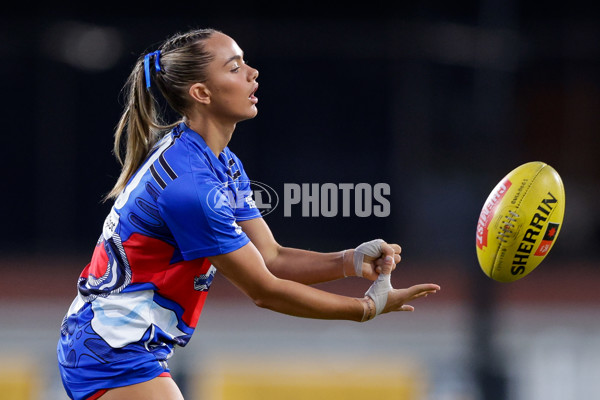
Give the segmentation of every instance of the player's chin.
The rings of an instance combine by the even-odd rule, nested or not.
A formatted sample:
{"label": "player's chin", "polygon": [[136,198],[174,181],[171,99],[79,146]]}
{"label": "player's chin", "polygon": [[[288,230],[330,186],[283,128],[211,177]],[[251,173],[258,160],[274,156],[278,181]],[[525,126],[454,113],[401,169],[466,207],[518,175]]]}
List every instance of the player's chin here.
{"label": "player's chin", "polygon": [[258,108],[254,105],[252,105],[249,111],[243,116],[243,120],[253,119],[253,118],[257,116],[258,112]]}

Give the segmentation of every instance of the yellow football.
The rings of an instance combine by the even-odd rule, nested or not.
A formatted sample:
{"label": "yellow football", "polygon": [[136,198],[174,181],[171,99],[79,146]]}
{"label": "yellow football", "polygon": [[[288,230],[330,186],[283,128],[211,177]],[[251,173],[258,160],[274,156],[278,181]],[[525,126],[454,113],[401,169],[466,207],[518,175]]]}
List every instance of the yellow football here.
{"label": "yellow football", "polygon": [[487,276],[499,282],[510,282],[523,278],[534,270],[546,257],[555,243],[563,222],[565,207],[565,195],[563,183],[557,171],[548,164],[537,161],[521,165],[510,172],[495,186],[485,202],[480,214],[476,231],[476,251],[480,266]]}

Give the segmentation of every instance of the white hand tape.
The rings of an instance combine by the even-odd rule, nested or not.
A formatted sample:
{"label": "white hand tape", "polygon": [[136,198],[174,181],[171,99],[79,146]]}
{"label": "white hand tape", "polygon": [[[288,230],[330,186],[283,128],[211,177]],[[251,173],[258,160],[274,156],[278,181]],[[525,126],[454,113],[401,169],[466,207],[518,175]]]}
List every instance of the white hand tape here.
{"label": "white hand tape", "polygon": [[393,289],[391,283],[391,274],[380,274],[370,287],[366,293],[374,302],[376,307],[376,315],[379,315],[383,310],[387,302],[388,293]]}
{"label": "white hand tape", "polygon": [[372,257],[379,257],[382,253],[382,244],[385,241],[381,239],[376,239],[368,242],[363,243],[356,248],[354,254],[354,265],[356,276],[362,277],[362,266],[364,259],[365,255]]}

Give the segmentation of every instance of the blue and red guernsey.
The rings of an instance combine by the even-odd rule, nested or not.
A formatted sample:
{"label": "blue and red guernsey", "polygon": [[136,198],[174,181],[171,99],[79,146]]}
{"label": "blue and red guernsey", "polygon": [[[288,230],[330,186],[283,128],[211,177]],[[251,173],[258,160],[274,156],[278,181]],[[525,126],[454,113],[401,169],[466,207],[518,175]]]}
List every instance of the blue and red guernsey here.
{"label": "blue and red guernsey", "polygon": [[[252,199],[250,182],[239,159],[226,147],[217,158],[200,135],[181,123],[159,142],[116,200],[105,222],[91,260],[79,277],[78,293],[63,321],[58,349],[59,362],[63,379],[74,387],[90,385],[82,378],[105,379],[104,386],[111,384],[111,370],[133,369],[142,362],[155,361],[157,374],[165,369],[159,365],[171,356],[175,345],[186,346],[195,328],[216,270],[207,257],[232,252],[247,244],[249,239],[236,222],[261,217]],[[127,384],[136,383],[135,372],[129,371]],[[138,381],[146,379],[140,374]]]}

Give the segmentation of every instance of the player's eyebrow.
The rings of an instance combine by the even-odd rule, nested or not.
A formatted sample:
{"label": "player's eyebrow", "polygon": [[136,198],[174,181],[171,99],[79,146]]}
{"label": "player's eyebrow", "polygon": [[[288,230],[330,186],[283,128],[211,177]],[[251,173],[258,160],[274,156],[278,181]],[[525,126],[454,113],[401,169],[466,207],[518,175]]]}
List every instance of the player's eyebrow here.
{"label": "player's eyebrow", "polygon": [[238,55],[240,54],[236,55],[235,55],[227,59],[227,61],[222,65],[225,66],[229,63],[235,60],[241,61],[243,59],[242,55]]}

